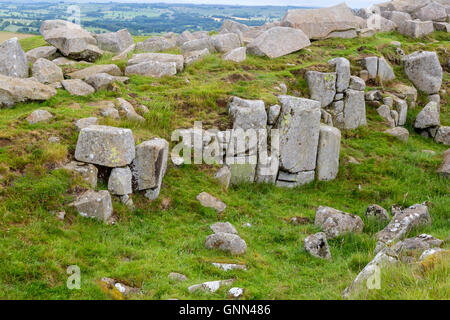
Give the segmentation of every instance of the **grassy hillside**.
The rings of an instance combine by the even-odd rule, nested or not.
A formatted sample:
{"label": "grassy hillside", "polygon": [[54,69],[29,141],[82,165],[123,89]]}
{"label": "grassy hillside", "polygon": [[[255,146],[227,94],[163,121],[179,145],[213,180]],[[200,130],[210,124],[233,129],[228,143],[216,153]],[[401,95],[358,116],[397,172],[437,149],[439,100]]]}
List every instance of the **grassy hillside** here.
{"label": "grassy hillside", "polygon": [[[240,65],[224,61],[216,54],[192,65],[174,77],[158,79],[132,76],[129,84],[117,86],[117,91],[101,91],[86,97],[74,97],[62,90],[51,100],[41,103],[18,104],[12,109],[0,109],[0,262],[0,298],[15,299],[112,299],[111,295],[101,290],[97,280],[107,276],[143,290],[132,299],[225,299],[228,288],[222,288],[214,294],[188,293],[187,286],[206,281],[235,278],[234,286],[245,288],[244,299],[340,299],[343,290],[372,258],[376,242],[373,235],[385,226],[367,220],[364,216],[367,206],[376,203],[387,208],[394,204],[405,206],[429,201],[432,226],[413,231],[410,236],[426,232],[445,241],[444,247],[450,248],[450,184],[435,173],[446,147],[413,133],[412,122],[426,102],[426,95],[420,94],[417,109],[409,110],[406,127],[410,132],[409,142],[404,143],[383,133],[387,128],[373,107],[367,106],[368,127],[343,132],[339,173],[336,181],[316,182],[291,190],[256,184],[233,187],[225,192],[213,179],[217,166],[169,166],[159,199],[152,202],[140,195],[133,195],[137,211],[131,212],[116,200],[114,207],[119,222],[113,226],[81,217],[69,205],[79,191],[88,186],[57,167],[73,158],[77,137],[74,120],[99,114],[98,101],[120,97],[149,106],[145,123],[99,118],[101,124],[131,128],[138,142],[157,136],[170,140],[172,130],[182,127],[192,127],[195,120],[203,121],[204,129],[215,127],[226,129],[230,127],[226,104],[229,96],[264,100],[268,106],[277,102],[275,86],[282,82],[288,85],[288,93],[308,98],[308,90],[303,75],[307,69],[324,70],[329,58],[343,56],[351,60],[353,75],[359,70],[358,58],[369,55],[384,55],[393,65],[398,81],[408,82],[390,41],[398,40],[407,54],[419,49],[436,50],[443,62],[450,58],[450,37],[448,33],[435,33],[425,39],[414,40],[394,33],[387,33],[364,39],[334,39],[317,42],[299,52],[274,60],[251,56]],[[415,265],[395,267],[382,272],[382,289],[362,293],[360,299],[449,299],[449,260],[425,274]],[[321,204],[359,215],[365,222],[363,234],[342,236],[329,241],[333,260],[329,262],[311,257],[303,248],[303,238],[320,230],[312,224],[294,225],[288,222],[291,217],[300,216],[314,219],[316,208]],[[243,256],[235,257],[219,251],[205,249],[204,241],[211,232],[208,227],[219,220],[232,222],[249,247]],[[219,217],[213,210],[202,207],[194,198],[203,190],[215,195],[227,204],[227,210]],[[441,124],[450,126],[449,69],[444,74],[443,88],[447,91],[441,102]],[[66,269],[70,264],[81,267],[82,290],[68,290]],[[56,116],[50,122],[30,125],[24,119],[32,110],[45,108]],[[212,266],[211,262],[245,263],[248,271],[222,271]],[[21,40],[24,50],[44,44],[40,36]],[[181,272],[190,279],[182,283],[171,282],[168,277],[169,272]],[[66,219],[62,222],[49,212],[66,210]],[[61,143],[48,144],[49,136],[60,136]],[[97,64],[111,63],[111,56],[105,56]],[[356,158],[361,164],[348,163],[349,156]],[[170,200],[170,206],[162,206],[162,199]],[[123,69],[127,61],[115,61]],[[433,150],[437,154],[432,155],[421,150]]]}

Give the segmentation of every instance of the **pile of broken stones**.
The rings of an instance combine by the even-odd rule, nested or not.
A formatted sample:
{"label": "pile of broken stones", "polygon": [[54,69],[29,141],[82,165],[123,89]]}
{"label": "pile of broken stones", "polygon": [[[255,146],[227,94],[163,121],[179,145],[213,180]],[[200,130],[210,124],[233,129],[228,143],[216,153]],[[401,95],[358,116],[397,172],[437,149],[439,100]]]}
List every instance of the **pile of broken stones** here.
{"label": "pile of broken stones", "polygon": [[[387,226],[376,234],[377,244],[375,251],[376,256],[359,274],[355,279],[345,290],[343,294],[344,298],[350,298],[365,288],[366,282],[375,272],[377,268],[383,268],[396,263],[411,263],[420,262],[429,256],[445,251],[441,248],[443,241],[425,233],[412,238],[406,238],[413,229],[432,224],[426,204],[417,204],[408,208],[402,209],[395,206],[391,208],[393,216],[391,220],[387,210],[377,205],[370,205],[366,212],[366,218],[381,221],[389,221]],[[337,210],[333,208],[320,206],[317,210],[314,224],[321,227],[322,231],[304,238],[304,249],[316,258],[332,260],[330,249],[327,241],[347,233],[361,233],[365,225],[359,216]]]}
{"label": "pile of broken stones", "polygon": [[[166,140],[157,138],[140,143],[136,146],[132,131],[128,129],[97,125],[90,125],[80,130],[75,153],[76,160],[63,167],[67,170],[79,173],[90,185],[91,189],[78,196],[73,205],[82,216],[99,219],[107,223],[111,222],[113,210],[112,206],[111,195],[118,197],[122,202],[132,209],[134,205],[130,196],[134,192],[143,192],[148,199],[153,200],[157,198],[161,188],[162,180],[166,171],[169,148],[169,144]],[[95,191],[99,169],[104,172],[108,172],[108,190]]]}

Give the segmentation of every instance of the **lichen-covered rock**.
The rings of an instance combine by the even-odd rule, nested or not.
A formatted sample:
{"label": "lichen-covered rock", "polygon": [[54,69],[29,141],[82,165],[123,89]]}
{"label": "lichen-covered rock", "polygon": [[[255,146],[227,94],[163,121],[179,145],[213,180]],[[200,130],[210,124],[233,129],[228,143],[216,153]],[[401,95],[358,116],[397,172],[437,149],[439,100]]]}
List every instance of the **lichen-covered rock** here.
{"label": "lichen-covered rock", "polygon": [[[446,7],[438,2],[432,1],[421,7],[412,12],[412,17],[416,19],[420,19],[422,21],[446,21],[447,17]],[[448,6],[450,3],[447,2]]]}
{"label": "lichen-covered rock", "polygon": [[387,210],[380,206],[376,204],[369,205],[365,213],[366,217],[374,219],[381,221],[387,221],[391,218],[390,217],[387,211]]}
{"label": "lichen-covered rock", "polygon": [[311,99],[315,100],[320,102],[322,108],[328,106],[333,102],[336,91],[336,73],[325,73],[314,71],[308,71],[305,75],[309,90]]}
{"label": "lichen-covered rock", "polygon": [[281,110],[281,107],[278,105],[272,105],[274,106],[270,106],[268,112],[268,124],[272,125],[276,123],[280,114]]}
{"label": "lichen-covered rock", "polygon": [[135,144],[133,135],[130,129],[117,128],[106,126],[95,125],[84,128],[80,132],[75,152],[75,157],[78,161],[101,165],[112,168],[125,166],[131,163],[135,156]]}
{"label": "lichen-covered rock", "polygon": [[0,44],[0,75],[9,76],[9,77],[26,78],[28,77],[29,71],[28,61],[26,55],[22,49],[19,42],[18,38],[14,37],[14,38],[9,39]]}
{"label": "lichen-covered rock", "polygon": [[434,102],[430,102],[419,112],[414,123],[414,128],[419,129],[424,129],[434,127],[436,127],[440,125],[440,119],[439,106]]}
{"label": "lichen-covered rock", "polygon": [[450,149],[448,149],[444,152],[443,157],[443,161],[439,168],[438,167],[437,173],[441,175],[446,178],[449,178],[450,176]]}
{"label": "lichen-covered rock", "polygon": [[324,259],[328,259],[329,260],[331,259],[331,255],[327,240],[327,237],[325,233],[321,232],[312,235],[305,238],[304,243],[305,250],[309,252],[312,256]]}
{"label": "lichen-covered rock", "polygon": [[188,286],[188,291],[192,293],[197,291],[201,291],[209,293],[213,293],[220,289],[223,286],[228,286],[232,284],[235,280],[233,279],[229,279],[227,280],[222,280],[205,282],[200,284],[193,285],[189,287]]}
{"label": "lichen-covered rock", "polygon": [[27,116],[26,120],[27,120],[29,124],[35,124],[40,122],[44,122],[49,120],[53,118],[54,116],[49,112],[45,110],[36,110],[31,113],[31,114]]}
{"label": "lichen-covered rock", "polygon": [[232,50],[231,50],[221,57],[225,60],[230,61],[232,61],[238,63],[242,62],[246,60],[246,47],[239,47]]}
{"label": "lichen-covered rock", "polygon": [[198,195],[197,195],[196,199],[199,201],[202,206],[214,209],[217,213],[222,213],[226,208],[226,204],[210,194],[205,192],[203,192]]}
{"label": "lichen-covered rock", "polygon": [[421,234],[415,237],[405,239],[394,244],[391,249],[398,254],[405,254],[417,252],[421,253],[426,250],[432,248],[440,247],[443,243],[443,241],[432,236],[427,234]]}
{"label": "lichen-covered rock", "polygon": [[117,81],[120,82],[126,82],[130,79],[126,77],[121,77],[111,76],[110,74],[104,73],[99,73],[94,75],[93,75],[85,79],[85,82],[92,86],[96,91],[103,90],[107,90],[111,88],[113,83]]}
{"label": "lichen-covered rock", "polygon": [[138,190],[143,190],[159,188],[166,171],[169,148],[169,144],[166,140],[157,138],[140,143],[136,148],[136,156],[131,167],[132,169],[135,187]]}
{"label": "lichen-covered rock", "polygon": [[379,115],[385,120],[386,124],[390,126],[391,127],[395,127],[396,125],[395,121],[392,117],[390,108],[386,105],[383,104],[378,108],[376,110]]}
{"label": "lichen-covered rock", "polygon": [[378,72],[378,57],[374,56],[370,57],[367,57],[365,58],[361,61],[362,65],[368,72],[369,79],[376,79]]}
{"label": "lichen-covered rock", "polygon": [[228,105],[229,112],[233,121],[233,129],[237,129],[239,128],[244,130],[253,129],[262,129],[266,127],[267,123],[267,114],[265,110],[265,103],[261,100],[247,100],[236,97],[233,97],[230,101]]}
{"label": "lichen-covered rock", "polygon": [[68,80],[64,80],[60,82],[66,91],[67,90],[71,95],[78,96],[86,96],[95,92],[95,89],[91,86],[82,80],[78,79],[72,79]]}
{"label": "lichen-covered rock", "polygon": [[445,145],[450,145],[450,126],[440,126],[434,138],[437,143],[442,143]]}
{"label": "lichen-covered rock", "polygon": [[302,30],[284,27],[275,27],[265,31],[250,43],[247,47],[249,53],[259,56],[266,56],[270,58],[277,58],[300,50],[310,45],[310,40]]}
{"label": "lichen-covered rock", "polygon": [[278,119],[277,127],[280,131],[280,168],[291,173],[314,170],[316,166],[317,152],[321,114],[320,109],[320,103],[317,101],[289,96],[279,96],[279,100],[281,105],[281,113]]}
{"label": "lichen-covered rock", "polygon": [[366,117],[365,96],[363,91],[359,91],[350,89],[345,90],[344,107],[344,115],[343,123],[345,129],[354,129],[367,124]]}
{"label": "lichen-covered rock", "polygon": [[202,38],[193,40],[186,42],[181,46],[181,50],[183,54],[184,55],[189,52],[196,51],[203,51],[204,49],[208,49],[208,52],[212,53],[216,51],[215,47],[211,39],[212,38],[206,37],[208,38]]}
{"label": "lichen-covered rock", "polygon": [[56,95],[57,91],[53,88],[47,85],[42,84],[37,81],[29,79],[22,79],[14,77],[11,77],[0,75],[0,107],[13,107],[16,103],[36,100],[40,101],[47,100]]}
{"label": "lichen-covered rock", "polygon": [[239,255],[244,254],[247,248],[246,242],[237,235],[228,233],[219,232],[211,235],[207,237],[205,244],[206,248],[211,249],[217,249],[231,253],[233,255]]}
{"label": "lichen-covered rock", "polygon": [[377,74],[380,81],[385,82],[395,79],[395,75],[393,70],[384,57],[380,57],[378,60],[378,70]]}
{"label": "lichen-covered rock", "polygon": [[92,76],[96,74],[102,73],[106,73],[112,76],[122,76],[122,73],[120,69],[117,65],[113,64],[108,64],[104,65],[95,65],[73,72],[68,74],[68,76],[72,79],[80,79],[82,80]]}
{"label": "lichen-covered rock", "polygon": [[108,190],[114,195],[127,195],[132,193],[132,175],[131,171],[129,167],[125,167],[123,168],[114,168],[111,172],[108,182]]}
{"label": "lichen-covered rock", "polygon": [[442,83],[443,71],[436,52],[422,51],[417,51],[405,57],[404,62],[405,72],[408,77],[416,88],[429,94],[438,93]]}
{"label": "lichen-covered rock", "polygon": [[210,55],[210,52],[208,48],[206,48],[199,50],[189,51],[185,53],[184,54],[185,65],[189,65],[206,57]]}
{"label": "lichen-covered rock", "polygon": [[318,147],[316,170],[317,178],[319,180],[327,181],[335,179],[337,175],[339,168],[339,155],[340,149],[341,133],[339,129],[329,126],[321,124],[320,129]]}
{"label": "lichen-covered rock", "polygon": [[111,197],[109,192],[105,190],[98,191],[88,190],[77,198],[74,204],[75,207],[81,216],[86,217],[93,218],[107,222],[109,221],[113,212]]}
{"label": "lichen-covered rock", "polygon": [[336,83],[336,91],[341,93],[343,92],[349,87],[351,74],[350,71],[350,63],[346,58],[340,57],[339,58],[335,58],[328,61],[328,64],[335,66],[336,76],[337,74]]}
{"label": "lichen-covered rock", "polygon": [[394,215],[394,216],[388,225],[382,230],[376,234],[376,237],[381,244],[376,246],[380,250],[384,244],[388,244],[395,240],[400,240],[404,238],[412,228],[424,225],[428,225],[431,224],[431,218],[429,214],[427,206],[422,204],[416,204]]}
{"label": "lichen-covered rock", "polygon": [[97,186],[98,171],[97,167],[91,164],[74,161],[73,160],[62,168],[72,173],[78,174],[89,184],[91,188],[96,188]]}
{"label": "lichen-covered rock", "polygon": [[98,46],[101,50],[109,51],[115,53],[119,53],[134,44],[134,41],[131,35],[127,29],[121,29],[120,31],[114,32],[98,34],[96,37]]}
{"label": "lichen-covered rock", "polygon": [[86,118],[83,118],[76,121],[75,126],[76,130],[79,131],[82,129],[92,125],[97,125],[98,123],[98,118],[94,117],[90,117]]}
{"label": "lichen-covered rock", "polygon": [[96,46],[97,42],[90,32],[87,31],[80,26],[71,22],[62,20],[48,20],[41,23],[40,32],[48,43],[57,48],[64,56],[79,60],[95,61],[97,58],[101,56],[103,52]]}
{"label": "lichen-covered rock", "polygon": [[350,78],[349,89],[361,91],[364,91],[366,87],[365,81],[361,78],[356,76],[351,76]]}
{"label": "lichen-covered rock", "polygon": [[223,222],[218,222],[210,226],[211,230],[215,233],[220,233],[218,232],[225,233],[238,234],[237,230],[235,228],[231,223],[227,222],[221,223]]}
{"label": "lichen-covered rock", "polygon": [[155,37],[151,37],[147,39],[142,42],[138,42],[136,46],[137,51],[150,52],[156,52],[165,51],[176,47],[176,39],[168,39],[164,37],[161,37],[157,36]]}
{"label": "lichen-covered rock", "polygon": [[364,224],[360,217],[353,214],[343,212],[330,207],[320,206],[316,212],[315,220],[314,224],[322,227],[323,232],[326,234],[328,239],[331,239],[346,233],[351,232],[357,233],[361,233],[364,227]]}
{"label": "lichen-covered rock", "polygon": [[276,183],[276,187],[293,188],[310,183],[314,180],[315,176],[315,172],[316,171],[313,170],[309,171],[302,171],[295,173],[290,173],[282,171],[279,171],[278,177]]}

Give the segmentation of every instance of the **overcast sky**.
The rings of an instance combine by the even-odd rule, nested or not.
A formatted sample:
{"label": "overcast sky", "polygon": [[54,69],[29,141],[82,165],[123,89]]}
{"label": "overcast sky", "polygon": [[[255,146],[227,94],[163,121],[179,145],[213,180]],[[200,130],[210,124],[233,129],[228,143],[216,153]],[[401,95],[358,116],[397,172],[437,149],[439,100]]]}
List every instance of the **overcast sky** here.
{"label": "overcast sky", "polygon": [[[276,5],[281,6],[285,5],[298,6],[309,6],[324,7],[342,3],[344,0],[112,0],[112,2],[151,3],[159,2],[172,3],[184,3],[207,4],[251,5]],[[369,7],[371,4],[383,2],[387,0],[347,0],[346,2],[350,7],[357,8]],[[67,2],[110,2],[111,0],[64,0]],[[38,0],[30,0],[34,2]]]}

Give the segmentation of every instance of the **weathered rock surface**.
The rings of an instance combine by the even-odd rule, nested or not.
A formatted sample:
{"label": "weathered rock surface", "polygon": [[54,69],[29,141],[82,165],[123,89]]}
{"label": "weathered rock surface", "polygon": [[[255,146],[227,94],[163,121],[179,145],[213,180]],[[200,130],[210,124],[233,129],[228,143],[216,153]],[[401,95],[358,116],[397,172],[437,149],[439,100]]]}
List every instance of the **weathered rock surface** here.
{"label": "weathered rock surface", "polygon": [[319,102],[312,100],[287,96],[279,96],[281,107],[281,113],[277,123],[277,127],[280,131],[280,168],[291,173],[296,173],[300,171],[307,171],[314,170],[316,166],[317,150],[319,136],[320,120],[321,115]]}
{"label": "weathered rock surface", "polygon": [[445,145],[450,145],[450,126],[440,126],[434,138],[437,143],[442,143]]}
{"label": "weathered rock surface", "polygon": [[340,93],[344,92],[349,86],[350,84],[350,79],[351,75],[350,68],[350,63],[346,58],[338,57],[340,58],[335,58],[328,61],[328,64],[335,66],[336,76],[337,74],[336,83],[336,91]]}
{"label": "weathered rock surface", "polygon": [[33,65],[32,70],[32,76],[38,81],[44,84],[50,84],[63,81],[64,79],[63,73],[61,69],[57,65],[52,62],[48,60],[43,58],[39,58]]}
{"label": "weathered rock surface", "polygon": [[51,46],[42,46],[44,47],[40,47],[32,49],[26,52],[26,55],[28,62],[33,64],[35,61],[41,58],[49,60],[53,60],[59,57],[60,55],[55,47]]}
{"label": "weathered rock surface", "polygon": [[26,55],[22,49],[19,42],[18,38],[15,37],[5,41],[0,44],[0,75],[9,76],[9,77],[26,78],[28,77],[29,71],[28,61]]}
{"label": "weathered rock surface", "polygon": [[343,212],[330,207],[320,206],[316,212],[315,221],[315,225],[321,226],[323,231],[326,235],[328,239],[331,239],[346,233],[350,232],[361,233],[364,227],[364,224],[360,217],[353,214]]}
{"label": "weathered rock surface", "polygon": [[112,88],[112,84],[117,81],[120,82],[126,82],[130,79],[126,77],[121,77],[111,76],[110,74],[104,73],[100,73],[87,77],[84,81],[91,86],[97,91],[102,90],[108,90]]}
{"label": "weathered rock surface", "polygon": [[122,76],[122,73],[120,69],[117,65],[113,64],[108,64],[104,65],[95,65],[73,72],[68,74],[68,76],[72,79],[85,79],[99,73],[105,73],[109,74],[113,76]]}
{"label": "weathered rock surface", "polygon": [[322,108],[328,106],[333,102],[336,91],[336,73],[325,73],[314,71],[308,71],[305,75],[309,90],[311,99],[315,100],[320,102]]}
{"label": "weathered rock surface", "polygon": [[168,278],[174,281],[180,281],[180,282],[188,280],[188,278],[183,274],[175,272],[171,272],[168,277],[170,277]]}
{"label": "weathered rock surface", "polygon": [[128,66],[139,64],[144,62],[153,61],[161,62],[163,63],[172,62],[176,63],[176,68],[178,72],[182,71],[184,67],[184,57],[181,55],[161,53],[142,53],[138,54],[134,54],[128,61]]}
{"label": "weathered rock surface", "polygon": [[365,81],[361,78],[356,76],[351,76],[350,78],[349,89],[360,91],[364,91],[366,87]]}
{"label": "weathered rock surface", "polygon": [[[426,250],[433,248],[439,248],[443,243],[443,241],[432,236],[427,234],[421,234],[415,237],[405,239],[394,244],[391,249],[398,254],[408,255],[412,253],[417,253],[417,252],[421,253]],[[403,259],[407,261],[411,259]]]}
{"label": "weathered rock surface", "polygon": [[246,47],[238,47],[226,53],[222,58],[225,60],[232,61],[238,63],[242,62],[246,60]]}
{"label": "weathered rock surface", "polygon": [[395,79],[395,75],[393,70],[384,57],[382,57],[378,59],[378,73],[377,73],[380,80],[383,82],[391,81],[391,80]]}
{"label": "weathered rock surface", "polygon": [[387,210],[380,206],[376,204],[369,205],[365,213],[366,217],[374,219],[381,221],[387,221],[391,218],[390,217],[387,211]]}
{"label": "weathered rock surface", "polygon": [[387,130],[384,132],[402,141],[407,142],[409,137],[409,131],[406,129],[402,127],[396,127]]}
{"label": "weathered rock surface", "polygon": [[325,233],[321,232],[320,232],[313,235],[306,237],[304,241],[304,246],[306,250],[307,251],[313,256],[319,258],[331,260],[331,255],[327,240],[327,237]]}
{"label": "weathered rock surface", "polygon": [[130,129],[117,128],[106,126],[95,125],[84,128],[80,132],[75,152],[75,157],[78,161],[100,165],[113,168],[118,167],[122,167],[130,164],[135,157],[135,144],[133,135]]}
{"label": "weathered rock surface", "polygon": [[169,148],[169,143],[163,139],[157,138],[143,142],[136,147],[136,156],[131,167],[132,169],[135,187],[138,190],[143,190],[160,188],[164,176],[167,168],[167,163]]}
{"label": "weathered rock surface", "polygon": [[265,110],[265,103],[261,100],[247,100],[236,97],[233,97],[228,104],[229,112],[233,121],[233,129],[237,129],[239,128],[244,130],[253,129],[262,129],[266,127],[267,121],[267,114]]}
{"label": "weathered rock surface", "polygon": [[111,197],[108,191],[103,190],[96,192],[92,190],[88,190],[77,198],[74,204],[75,207],[81,216],[86,217],[93,218],[104,221],[104,222],[108,222],[113,212]]}
{"label": "weathered rock surface", "polygon": [[440,125],[440,119],[439,106],[434,102],[430,102],[419,112],[414,123],[414,128],[419,129],[424,129],[432,127],[435,127]]}
{"label": "weathered rock surface", "polygon": [[47,100],[56,95],[57,91],[53,88],[47,85],[42,84],[37,81],[29,79],[22,79],[14,77],[11,77],[0,75],[0,107],[12,107],[17,103],[32,100],[36,100],[40,101]]}
{"label": "weathered rock surface", "polygon": [[425,36],[433,32],[434,30],[433,22],[431,21],[406,20],[403,24],[399,25],[398,30],[398,32],[404,35],[415,38],[420,38]]}
{"label": "weathered rock surface", "polygon": [[197,195],[196,199],[200,202],[202,206],[214,209],[217,213],[222,213],[226,208],[226,204],[210,194],[205,192],[203,192],[198,195]]}
{"label": "weathered rock surface", "polygon": [[444,152],[443,157],[443,161],[439,168],[438,167],[437,173],[441,175],[446,178],[449,178],[450,176],[450,149],[448,149]]}
{"label": "weathered rock surface", "polygon": [[125,167],[123,168],[114,168],[111,172],[108,182],[108,190],[114,195],[127,195],[132,193],[132,175],[131,171],[129,167]]}
{"label": "weathered rock surface", "polygon": [[216,51],[215,47],[211,39],[212,38],[206,37],[208,38],[202,38],[193,40],[186,42],[181,46],[181,50],[183,54],[184,55],[189,52],[196,51],[201,51],[205,49],[209,49],[207,50],[212,53]]}
{"label": "weathered rock surface", "polygon": [[345,93],[344,104],[345,104],[343,116],[343,120],[344,128],[349,129],[354,129],[367,124],[366,117],[365,96],[363,91],[351,90],[353,89],[347,89]]}
{"label": "weathered rock surface", "polygon": [[91,86],[85,82],[79,79],[72,79],[68,80],[64,80],[60,82],[66,91],[67,90],[71,95],[78,96],[86,96],[95,92],[95,89]]}
{"label": "weathered rock surface", "polygon": [[339,168],[339,155],[340,149],[341,133],[339,129],[326,125],[321,124],[320,129],[318,147],[316,170],[317,178],[319,180],[327,181],[335,179],[337,175]]}
{"label": "weathered rock surface", "polygon": [[91,164],[84,163],[76,161],[71,161],[71,162],[64,166],[63,169],[73,173],[78,174],[92,187],[90,188],[95,188],[97,187],[97,183],[98,171],[97,167]]}
{"label": "weathered rock surface", "polygon": [[164,62],[152,61],[144,62],[126,67],[125,71],[125,75],[139,75],[158,78],[166,76],[174,76],[177,72],[177,64],[174,62]]}
{"label": "weathered rock surface", "polygon": [[422,51],[417,51],[405,57],[404,61],[405,71],[406,74],[416,88],[430,94],[438,93],[442,83],[443,71],[436,52]]}
{"label": "weathered rock surface", "polygon": [[205,282],[200,284],[193,285],[188,288],[188,291],[192,293],[197,291],[201,291],[211,293],[213,293],[220,289],[220,287],[224,286],[228,286],[232,284],[235,280],[234,279],[230,279],[228,280],[222,280]]}
{"label": "weathered rock surface", "polygon": [[29,124],[35,124],[40,122],[44,122],[49,120],[53,118],[54,116],[49,112],[45,110],[36,110],[31,113],[31,114],[27,116],[26,120],[27,120]]}
{"label": "weathered rock surface", "polygon": [[109,51],[115,53],[119,53],[126,49],[135,43],[131,35],[127,29],[121,29],[120,31],[114,32],[98,34],[96,37],[98,46],[101,50]]}
{"label": "weathered rock surface", "polygon": [[136,46],[137,51],[152,52],[156,52],[165,51],[176,47],[176,39],[168,39],[164,37],[151,37],[142,42],[138,42]]}
{"label": "weathered rock surface", "polygon": [[204,58],[205,57],[210,55],[210,52],[208,48],[207,48],[199,50],[191,51],[184,53],[184,55],[185,65],[189,65]]}
{"label": "weathered rock surface", "polygon": [[318,39],[327,38],[332,33],[338,31],[345,31],[358,29],[361,27],[364,20],[354,15],[353,10],[344,3],[327,8],[317,9],[300,9],[288,10],[287,14],[284,16],[281,22],[282,25],[303,30],[305,32],[309,39]]}
{"label": "weathered rock surface", "polygon": [[228,222],[218,222],[210,226],[211,230],[215,233],[227,233],[234,234],[238,235],[238,233],[234,226],[230,223]]}
{"label": "weathered rock surface", "polygon": [[206,248],[211,249],[217,249],[231,253],[233,255],[240,255],[246,252],[247,247],[246,242],[237,235],[228,233],[219,232],[211,235],[207,237],[205,244]]}
{"label": "weathered rock surface", "polygon": [[377,252],[384,246],[382,245],[388,244],[395,240],[400,240],[407,236],[408,232],[412,230],[413,228],[418,226],[431,224],[431,218],[429,214],[427,206],[420,204],[416,204],[395,214],[389,224],[381,231],[376,234],[376,238],[378,239],[379,243],[377,246]]}
{"label": "weathered rock surface", "polygon": [[92,125],[97,125],[98,123],[98,118],[94,117],[87,117],[89,118],[84,118],[80,119],[75,122],[75,127],[77,131],[80,131],[82,129]]}
{"label": "weathered rock surface", "polygon": [[436,2],[432,1],[433,2],[430,2],[424,6],[419,8],[412,12],[412,17],[416,19],[420,19],[422,21],[446,21],[447,17],[446,7]]}
{"label": "weathered rock surface", "polygon": [[77,24],[62,20],[48,20],[43,22],[40,28],[40,32],[48,43],[57,48],[64,56],[79,60],[86,60],[92,62],[102,55],[103,52],[97,47],[97,42],[90,32],[87,31]]}
{"label": "weathered rock surface", "polygon": [[234,49],[241,47],[242,45],[240,37],[237,34],[233,33],[224,33],[226,34],[222,34],[214,35],[211,38],[211,39],[216,51],[219,52],[223,53],[228,52]]}
{"label": "weathered rock surface", "polygon": [[247,49],[249,53],[259,56],[266,56],[270,58],[277,58],[300,50],[310,45],[310,41],[303,31],[297,29],[284,27],[274,27],[264,32],[260,35],[247,46]]}

